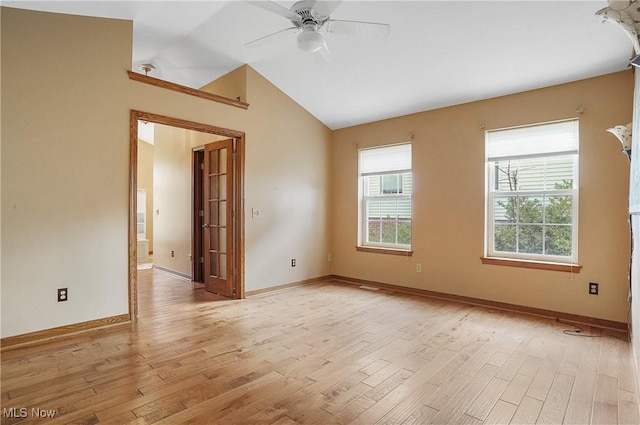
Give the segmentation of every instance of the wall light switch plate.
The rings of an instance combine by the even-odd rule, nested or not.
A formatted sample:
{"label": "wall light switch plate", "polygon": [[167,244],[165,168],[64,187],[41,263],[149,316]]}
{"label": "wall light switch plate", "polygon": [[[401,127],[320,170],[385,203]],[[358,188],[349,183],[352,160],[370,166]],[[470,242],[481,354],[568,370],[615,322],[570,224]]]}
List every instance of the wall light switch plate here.
{"label": "wall light switch plate", "polygon": [[252,218],[256,218],[260,217],[260,214],[261,212],[259,208],[252,208]]}

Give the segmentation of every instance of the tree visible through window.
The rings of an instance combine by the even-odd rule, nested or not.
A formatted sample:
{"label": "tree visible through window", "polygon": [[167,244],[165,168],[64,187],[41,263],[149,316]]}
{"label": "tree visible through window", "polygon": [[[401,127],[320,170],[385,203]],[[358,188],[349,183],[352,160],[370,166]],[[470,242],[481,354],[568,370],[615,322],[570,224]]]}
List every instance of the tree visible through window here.
{"label": "tree visible through window", "polygon": [[577,231],[578,121],[565,121],[556,123],[487,132],[487,171],[488,175],[487,218],[487,255],[492,256],[570,262],[577,262]]}
{"label": "tree visible through window", "polygon": [[409,249],[411,245],[411,230],[412,220],[411,201],[412,185],[411,162],[411,144],[402,144],[361,150],[359,159],[361,200],[360,207],[360,245],[367,246]]}

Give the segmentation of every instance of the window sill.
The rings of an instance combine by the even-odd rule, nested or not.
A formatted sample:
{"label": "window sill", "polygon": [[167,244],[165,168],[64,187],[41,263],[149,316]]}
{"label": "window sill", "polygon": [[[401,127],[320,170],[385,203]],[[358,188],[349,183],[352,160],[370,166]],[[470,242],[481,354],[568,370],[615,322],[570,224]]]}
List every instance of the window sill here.
{"label": "window sill", "polygon": [[486,264],[502,266],[526,268],[534,269],[555,271],[575,273],[580,273],[582,266],[575,264],[571,264],[526,260],[505,258],[489,257],[481,257],[482,263]]}
{"label": "window sill", "polygon": [[411,257],[413,253],[413,250],[408,250],[388,248],[378,248],[370,247],[356,246],[356,250],[360,252],[376,253],[381,254],[395,255],[402,256]]}

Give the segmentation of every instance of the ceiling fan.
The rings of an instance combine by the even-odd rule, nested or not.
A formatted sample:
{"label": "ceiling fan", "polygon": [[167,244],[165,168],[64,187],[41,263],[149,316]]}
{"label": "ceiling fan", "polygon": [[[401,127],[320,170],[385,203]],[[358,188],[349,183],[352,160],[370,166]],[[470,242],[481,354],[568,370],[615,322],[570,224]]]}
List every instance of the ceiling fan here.
{"label": "ceiling fan", "polygon": [[282,33],[292,31],[297,32],[297,44],[300,49],[309,52],[320,52],[327,62],[331,59],[323,33],[329,33],[353,35],[361,35],[371,37],[386,37],[390,32],[390,25],[385,23],[332,19],[330,15],[343,1],[302,0],[295,3],[289,9],[269,0],[265,1],[248,1],[253,5],[287,18],[291,22],[292,26],[264,36],[249,42],[244,46],[250,46]]}

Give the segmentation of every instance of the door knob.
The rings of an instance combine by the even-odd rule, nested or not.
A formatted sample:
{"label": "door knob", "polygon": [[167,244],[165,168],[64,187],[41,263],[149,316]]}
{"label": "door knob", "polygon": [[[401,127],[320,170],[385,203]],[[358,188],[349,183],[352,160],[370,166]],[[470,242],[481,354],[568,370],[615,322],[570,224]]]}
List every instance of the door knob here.
{"label": "door knob", "polygon": [[206,223],[202,225],[203,228],[207,228],[210,226]]}

